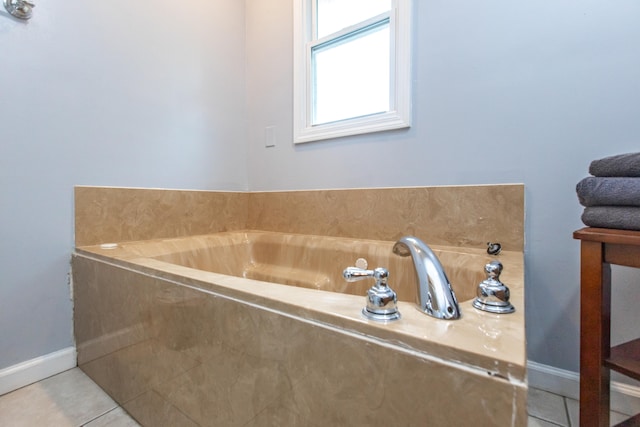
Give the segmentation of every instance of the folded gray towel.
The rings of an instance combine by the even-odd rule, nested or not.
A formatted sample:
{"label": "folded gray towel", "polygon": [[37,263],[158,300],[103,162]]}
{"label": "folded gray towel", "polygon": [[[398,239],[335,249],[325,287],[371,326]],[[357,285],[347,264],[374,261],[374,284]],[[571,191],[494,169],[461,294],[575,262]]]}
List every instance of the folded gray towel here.
{"label": "folded gray towel", "polygon": [[640,153],[629,153],[625,154],[616,155],[597,160],[592,161],[589,168],[589,173],[594,176],[599,177],[640,177]]}
{"label": "folded gray towel", "polygon": [[581,218],[584,224],[591,227],[607,228],[631,230],[640,230],[640,207],[614,206],[595,206],[585,208]]}
{"label": "folded gray towel", "polygon": [[586,177],[577,184],[576,189],[580,204],[586,207],[593,206],[640,206],[640,178],[598,177]]}

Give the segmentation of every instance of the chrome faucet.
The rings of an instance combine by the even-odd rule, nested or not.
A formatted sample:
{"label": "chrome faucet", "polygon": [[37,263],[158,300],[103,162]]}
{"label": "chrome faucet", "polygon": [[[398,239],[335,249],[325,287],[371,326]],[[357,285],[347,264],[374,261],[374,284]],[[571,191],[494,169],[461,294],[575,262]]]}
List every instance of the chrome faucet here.
{"label": "chrome faucet", "polygon": [[398,240],[393,247],[393,252],[400,256],[412,256],[418,280],[418,289],[416,303],[420,311],[437,318],[449,320],[458,319],[461,315],[459,305],[448,279],[439,260],[431,248],[419,239],[411,236],[405,236]]}

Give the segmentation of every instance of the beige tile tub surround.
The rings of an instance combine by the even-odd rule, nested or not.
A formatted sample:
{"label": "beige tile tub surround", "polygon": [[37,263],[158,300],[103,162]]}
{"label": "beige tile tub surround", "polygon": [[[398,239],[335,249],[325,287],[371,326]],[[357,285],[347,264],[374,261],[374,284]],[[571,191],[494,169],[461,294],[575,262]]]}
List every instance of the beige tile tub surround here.
{"label": "beige tile tub surround", "polygon": [[242,192],[223,192],[125,188],[76,186],[75,191],[75,245],[80,246],[111,242],[141,240],[213,233],[221,231],[242,229],[246,227],[249,194]]}
{"label": "beige tile tub surround", "polygon": [[393,241],[404,235],[415,235],[429,244],[451,246],[484,247],[488,241],[500,242],[505,250],[524,251],[524,186],[520,184],[490,185],[295,191],[261,192],[232,192],[143,189],[80,186],[75,188],[76,247],[102,243],[184,236],[245,229]]}
{"label": "beige tile tub surround", "polygon": [[506,250],[523,251],[524,189],[523,185],[493,185],[489,186],[454,186],[432,187],[276,192],[251,193],[248,223],[248,229],[371,239],[376,240],[394,241],[405,235],[416,235],[429,244],[452,246],[485,247],[488,241],[500,242]]}
{"label": "beige tile tub surround", "polygon": [[[523,214],[524,191],[521,185],[488,186],[238,193],[77,187],[76,202],[76,251],[72,259],[75,333],[79,366],[143,425],[229,426],[398,425],[468,425],[525,426],[527,393],[524,318]],[[495,315],[474,310],[469,299],[461,302],[462,320],[442,321],[420,313],[411,302],[398,301],[402,319],[385,325],[365,319],[360,313],[365,297],[284,285],[190,268],[184,257],[189,250],[210,245],[208,234],[215,236],[242,234],[244,229],[268,236],[276,232],[379,240],[380,249],[354,242],[358,256],[365,247],[390,256],[389,246],[401,235],[414,234],[441,252],[445,268],[458,268],[460,256],[483,264],[487,240],[503,243],[504,280],[510,287],[515,314]],[[115,250],[87,245],[119,241]]]}

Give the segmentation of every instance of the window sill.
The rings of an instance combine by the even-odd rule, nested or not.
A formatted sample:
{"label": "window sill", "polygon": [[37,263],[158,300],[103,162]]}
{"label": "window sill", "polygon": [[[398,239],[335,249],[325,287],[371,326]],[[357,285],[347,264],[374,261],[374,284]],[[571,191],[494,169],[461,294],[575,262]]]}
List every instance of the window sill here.
{"label": "window sill", "polygon": [[398,129],[411,127],[409,119],[396,111],[391,111],[374,115],[361,117],[303,128],[295,129],[294,134],[294,143],[297,144],[349,136]]}

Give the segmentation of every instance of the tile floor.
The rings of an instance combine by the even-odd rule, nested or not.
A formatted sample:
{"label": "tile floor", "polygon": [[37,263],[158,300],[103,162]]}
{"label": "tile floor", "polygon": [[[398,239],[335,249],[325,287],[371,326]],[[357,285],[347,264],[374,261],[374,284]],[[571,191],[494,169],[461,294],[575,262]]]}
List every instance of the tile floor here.
{"label": "tile floor", "polygon": [[[529,427],[574,427],[579,426],[579,404],[576,400],[529,387],[528,401]],[[610,414],[610,421],[611,425],[617,424],[630,417],[613,411]]]}
{"label": "tile floor", "polygon": [[98,386],[78,368],[74,368],[39,382],[0,396],[0,426],[15,427],[35,427],[44,426],[67,427],[135,427],[139,425],[122,409]]}
{"label": "tile floor", "polygon": [[[66,427],[135,427],[139,425],[90,379],[77,367],[39,382],[0,396],[0,426],[23,427],[45,426]],[[540,390],[530,388],[528,409],[529,415],[528,427],[571,427],[578,426],[578,402],[574,400]],[[612,425],[627,419],[627,415],[611,412]]]}

